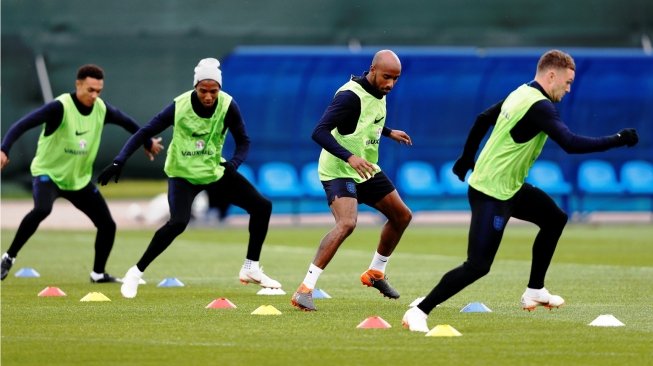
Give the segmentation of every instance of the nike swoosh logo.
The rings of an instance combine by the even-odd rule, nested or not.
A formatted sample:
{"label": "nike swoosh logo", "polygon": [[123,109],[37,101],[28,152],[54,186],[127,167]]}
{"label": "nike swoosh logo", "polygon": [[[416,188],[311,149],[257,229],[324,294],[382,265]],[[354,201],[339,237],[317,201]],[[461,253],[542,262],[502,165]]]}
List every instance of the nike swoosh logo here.
{"label": "nike swoosh logo", "polygon": [[207,135],[206,133],[198,133],[194,132],[190,135],[193,137],[199,137]]}
{"label": "nike swoosh logo", "polygon": [[375,119],[374,124],[376,124],[383,120],[384,119],[386,118],[384,117],[382,117],[378,119]]}
{"label": "nike swoosh logo", "polygon": [[87,131],[81,131],[83,132],[78,131],[75,131],[75,134],[76,136],[80,136],[85,134],[89,132],[88,129]]}

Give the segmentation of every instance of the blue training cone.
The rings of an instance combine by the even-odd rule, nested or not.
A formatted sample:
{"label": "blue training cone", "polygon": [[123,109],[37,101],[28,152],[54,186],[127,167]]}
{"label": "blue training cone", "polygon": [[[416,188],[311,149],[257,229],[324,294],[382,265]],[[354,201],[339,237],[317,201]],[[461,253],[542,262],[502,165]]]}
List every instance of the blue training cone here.
{"label": "blue training cone", "polygon": [[315,288],[312,295],[313,299],[328,299],[332,297],[329,294],[322,290],[318,288]]}
{"label": "blue training cone", "polygon": [[460,310],[460,312],[492,312],[492,310],[487,307],[487,306],[480,302],[474,302],[467,305]]}
{"label": "blue training cone", "polygon": [[166,278],[160,282],[157,286],[158,287],[181,287],[185,286],[181,281],[176,278]]}
{"label": "blue training cone", "polygon": [[22,268],[15,273],[15,277],[20,277],[29,278],[40,277],[40,275],[37,271],[32,268]]}

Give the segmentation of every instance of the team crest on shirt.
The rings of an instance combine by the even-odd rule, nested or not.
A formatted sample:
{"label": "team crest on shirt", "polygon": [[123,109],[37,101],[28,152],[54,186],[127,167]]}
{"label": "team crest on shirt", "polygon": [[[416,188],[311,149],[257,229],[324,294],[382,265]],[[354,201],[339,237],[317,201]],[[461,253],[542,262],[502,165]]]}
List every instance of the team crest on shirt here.
{"label": "team crest on shirt", "polygon": [[200,139],[201,140],[197,140],[195,144],[195,148],[198,150],[200,150],[204,149],[205,145],[205,141]]}
{"label": "team crest on shirt", "polygon": [[81,149],[85,149],[87,145],[87,141],[84,139],[80,139],[78,143],[79,148]]}
{"label": "team crest on shirt", "polygon": [[381,138],[382,134],[382,132],[383,128],[377,128],[376,137],[377,135],[377,140],[379,140]]}
{"label": "team crest on shirt", "polygon": [[346,182],[346,187],[347,191],[353,194],[357,193],[356,192],[356,187],[354,182]]}
{"label": "team crest on shirt", "polygon": [[503,230],[505,224],[505,220],[504,217],[500,216],[495,216],[493,222],[493,226],[496,231],[499,231]]}

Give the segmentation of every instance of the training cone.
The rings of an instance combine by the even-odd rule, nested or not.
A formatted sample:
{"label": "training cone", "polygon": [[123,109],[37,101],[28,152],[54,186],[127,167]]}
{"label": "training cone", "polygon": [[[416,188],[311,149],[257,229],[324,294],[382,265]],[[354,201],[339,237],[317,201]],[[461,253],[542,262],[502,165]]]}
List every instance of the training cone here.
{"label": "training cone", "polygon": [[14,276],[17,277],[29,278],[33,278],[40,277],[40,275],[35,269],[31,268],[22,268],[16,272]]}
{"label": "training cone", "polygon": [[462,334],[450,325],[438,325],[432,329],[427,333],[426,332],[426,336],[437,337],[447,337],[462,336]]}
{"label": "training cone", "polygon": [[617,318],[610,314],[604,314],[606,315],[601,315],[599,316],[588,325],[592,326],[613,327],[621,326],[625,326],[626,325],[617,319]]}
{"label": "training cone", "polygon": [[205,307],[205,308],[209,309],[211,308],[215,309],[219,309],[236,308],[236,305],[234,304],[229,300],[225,298],[219,298],[214,300]]}
{"label": "training cone", "polygon": [[416,298],[410,305],[409,303],[409,307],[414,307],[416,306],[426,298],[424,297],[420,297]]}
{"label": "training cone", "polygon": [[109,298],[100,292],[90,292],[79,301],[85,302],[89,302],[94,301],[94,302],[101,301],[111,301]]}
{"label": "training cone", "polygon": [[380,317],[378,316],[372,316],[367,318],[359,324],[358,324],[357,328],[362,329],[380,329],[391,328],[391,325],[386,321]]}
{"label": "training cone", "polygon": [[460,312],[466,313],[475,312],[492,312],[492,310],[490,309],[484,304],[480,302],[474,302],[467,305],[460,310]]}
{"label": "training cone", "polygon": [[40,292],[38,294],[39,297],[57,297],[66,296],[66,295],[62,290],[57,287],[46,287]]}
{"label": "training cone", "polygon": [[282,313],[272,305],[262,305],[251,313],[253,315],[281,315]]}
{"label": "training cone", "polygon": [[158,287],[181,287],[185,286],[181,281],[176,278],[166,278],[160,282],[157,286]]}
{"label": "training cone", "polygon": [[312,297],[314,299],[328,299],[332,298],[329,294],[322,290],[318,288],[316,288],[313,290]]}
{"label": "training cone", "polygon": [[285,295],[286,293],[285,291],[280,288],[261,288],[257,293],[257,295]]}

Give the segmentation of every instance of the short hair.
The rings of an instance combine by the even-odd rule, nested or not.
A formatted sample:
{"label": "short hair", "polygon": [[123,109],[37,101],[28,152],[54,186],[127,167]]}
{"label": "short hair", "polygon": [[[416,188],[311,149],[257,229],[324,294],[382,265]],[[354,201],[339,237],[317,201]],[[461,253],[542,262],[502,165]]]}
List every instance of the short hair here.
{"label": "short hair", "polygon": [[563,69],[570,69],[575,71],[575,63],[572,57],[568,54],[562,51],[556,49],[545,52],[540,58],[537,65],[537,72],[539,73],[545,70],[550,68]]}
{"label": "short hair", "polygon": [[104,72],[102,68],[94,64],[87,64],[80,67],[77,72],[77,80],[83,80],[89,77],[100,80],[104,80]]}

